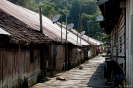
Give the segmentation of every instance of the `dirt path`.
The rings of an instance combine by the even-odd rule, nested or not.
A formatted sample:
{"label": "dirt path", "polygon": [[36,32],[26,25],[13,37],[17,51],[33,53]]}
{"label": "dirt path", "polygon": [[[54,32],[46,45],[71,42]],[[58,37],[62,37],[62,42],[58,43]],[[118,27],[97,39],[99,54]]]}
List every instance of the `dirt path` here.
{"label": "dirt path", "polygon": [[55,76],[60,76],[65,78],[67,79],[66,81],[58,80],[57,81],[56,77],[50,78],[50,80],[46,82],[42,83],[39,83],[32,87],[33,88],[100,88],[98,87],[103,88],[108,87],[104,84],[106,80],[107,79],[104,79],[103,75],[104,59],[103,57],[99,56],[100,57],[96,57],[88,61],[87,61],[83,64],[80,65],[84,68],[80,69],[77,67],[68,71],[61,73],[60,73]]}

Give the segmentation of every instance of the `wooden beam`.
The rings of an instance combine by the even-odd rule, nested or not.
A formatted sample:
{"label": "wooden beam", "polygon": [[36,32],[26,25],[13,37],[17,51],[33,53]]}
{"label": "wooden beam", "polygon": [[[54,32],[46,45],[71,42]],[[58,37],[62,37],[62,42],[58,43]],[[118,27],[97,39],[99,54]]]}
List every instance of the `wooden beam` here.
{"label": "wooden beam", "polygon": [[100,0],[96,2],[98,6],[99,5],[100,5],[110,0]]}

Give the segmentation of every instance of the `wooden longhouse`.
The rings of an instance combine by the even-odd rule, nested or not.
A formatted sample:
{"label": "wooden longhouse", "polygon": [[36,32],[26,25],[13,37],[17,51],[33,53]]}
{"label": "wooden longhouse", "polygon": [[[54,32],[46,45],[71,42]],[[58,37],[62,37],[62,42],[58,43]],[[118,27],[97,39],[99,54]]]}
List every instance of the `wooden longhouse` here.
{"label": "wooden longhouse", "polygon": [[[1,0],[0,3],[0,87],[8,88],[13,87],[20,87],[24,88],[26,86],[30,86],[35,83],[36,83],[40,76],[41,77],[45,77],[55,73],[58,72],[62,71],[65,62],[65,70],[68,68],[73,67],[80,64],[80,63],[86,59],[83,58],[88,58],[88,50],[91,48],[90,53],[91,51],[91,56],[97,55],[95,53],[96,46],[102,45],[102,43],[96,40],[91,38],[84,35],[84,36],[79,35],[78,40],[77,37],[77,32],[70,31],[67,35],[68,38],[66,42],[66,29],[62,27],[62,43],[61,40],[61,29],[59,25],[55,24],[53,24],[51,20],[44,16],[42,16],[42,27],[43,29],[41,33],[40,28],[39,14],[35,12],[29,10],[20,6],[15,5],[6,0]],[[67,47],[67,52],[66,50]]]}
{"label": "wooden longhouse", "polygon": [[[44,16],[42,16],[43,22],[43,29],[42,34],[40,31],[39,14],[31,11],[22,7],[15,5],[11,3],[6,0],[1,0],[0,3],[0,39],[1,37],[0,44],[0,57],[1,55],[0,62],[0,87],[8,88],[13,87],[18,87],[30,86],[35,83],[36,83],[38,78],[44,76],[42,77],[47,76],[51,74],[55,74],[53,72],[63,71],[62,70],[64,62],[66,63],[68,68],[79,64],[84,60],[84,56],[83,47],[79,46],[80,44],[84,46],[88,46],[90,44],[85,41],[81,39],[81,43],[76,41],[76,35],[70,32],[68,35],[68,41],[65,40],[65,29],[63,29],[63,38],[61,43],[60,32],[60,28],[57,24],[53,24],[50,19],[49,19]],[[68,47],[68,51],[67,58],[65,57],[66,53],[65,49],[66,49],[65,43],[66,44],[67,42]]]}
{"label": "wooden longhouse", "polygon": [[131,0],[97,0],[97,4],[98,4],[103,16],[105,20],[100,22],[101,27],[107,34],[111,34],[111,49],[112,53],[111,57],[119,63],[123,69],[126,79],[126,85],[123,86],[132,88],[133,86],[133,76],[132,78],[133,72],[133,40],[132,33],[133,33],[132,29],[133,19],[133,1]]}
{"label": "wooden longhouse", "polygon": [[53,42],[52,40],[43,34],[38,31],[34,30],[24,23],[12,16],[1,10],[0,11],[0,87],[3,88],[8,88],[12,87],[17,88],[22,87],[24,88],[24,86],[20,86],[24,84],[22,83],[28,83],[26,84],[23,85],[29,85],[27,84],[30,83],[29,86],[30,85],[37,82],[37,79],[41,73],[40,65],[41,67],[41,62],[43,59],[42,55],[41,54],[43,53],[41,49],[43,45]]}

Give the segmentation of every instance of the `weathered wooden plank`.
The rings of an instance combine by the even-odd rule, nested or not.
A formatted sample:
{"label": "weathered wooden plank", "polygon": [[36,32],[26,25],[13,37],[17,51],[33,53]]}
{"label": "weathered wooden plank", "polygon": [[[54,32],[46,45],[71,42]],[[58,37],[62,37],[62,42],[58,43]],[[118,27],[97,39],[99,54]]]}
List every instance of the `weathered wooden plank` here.
{"label": "weathered wooden plank", "polygon": [[34,60],[35,62],[34,63],[33,70],[38,70],[39,68],[39,66],[40,62],[38,62],[40,58],[40,55],[38,55],[38,50],[36,50],[38,49],[34,50]]}
{"label": "weathered wooden plank", "polygon": [[[32,73],[38,70],[40,70],[40,54],[39,50],[36,50],[35,56],[36,58],[35,63],[30,63],[30,57],[29,53],[30,55],[29,51],[25,50],[21,50],[20,53],[18,51],[14,50],[7,50],[9,51],[3,50],[5,51],[0,51],[0,88],[12,88],[10,87],[14,84],[17,84],[18,82],[18,78],[19,78],[23,79],[24,75],[26,78],[26,75],[24,74]],[[28,69],[29,67],[29,71],[28,73]]]}
{"label": "weathered wooden plank", "polygon": [[8,77],[7,75],[8,81],[8,87],[12,87],[10,86],[14,83],[13,80],[13,65],[14,59],[13,61],[14,57],[13,59],[14,55],[13,57],[13,51],[8,50],[7,53],[8,57],[7,55],[8,63],[8,67],[7,65],[8,71]]}
{"label": "weathered wooden plank", "polygon": [[63,59],[63,47],[61,46],[57,46],[56,51],[57,52],[56,59],[56,69],[61,70],[62,69]]}
{"label": "weathered wooden plank", "polygon": [[29,66],[30,62],[30,50],[28,50],[25,52],[24,63],[27,63],[23,66],[26,66],[24,67],[25,69],[25,73],[27,74],[29,70],[29,68],[26,68]]}
{"label": "weathered wooden plank", "polygon": [[[17,50],[15,51],[14,52],[14,58],[13,56],[14,60],[14,64],[13,68],[14,66],[13,71],[13,80],[14,84],[18,84],[18,74],[19,76],[18,69],[18,65],[19,67],[18,60],[18,50]],[[18,87],[18,86],[19,85],[15,86]]]}
{"label": "weathered wooden plank", "polygon": [[2,85],[3,83],[3,88],[7,88],[8,86],[8,76],[7,78],[8,74],[8,70],[6,69],[8,69],[7,65],[8,63],[7,62],[8,58],[6,57],[8,54],[8,52],[6,51],[2,51],[2,63],[3,67],[2,65],[3,73],[3,81]]}
{"label": "weathered wooden plank", "polygon": [[16,82],[18,81],[16,81],[18,77],[18,75],[16,73],[17,60],[16,55],[16,51],[12,51],[11,55],[12,53],[12,58],[11,56],[12,60],[12,83],[13,85],[18,83]]}
{"label": "weathered wooden plank", "polygon": [[20,76],[23,76],[24,72],[24,64],[26,64],[24,61],[24,57],[25,51],[23,50],[21,50],[20,59],[20,60],[19,64],[20,62],[19,66]]}

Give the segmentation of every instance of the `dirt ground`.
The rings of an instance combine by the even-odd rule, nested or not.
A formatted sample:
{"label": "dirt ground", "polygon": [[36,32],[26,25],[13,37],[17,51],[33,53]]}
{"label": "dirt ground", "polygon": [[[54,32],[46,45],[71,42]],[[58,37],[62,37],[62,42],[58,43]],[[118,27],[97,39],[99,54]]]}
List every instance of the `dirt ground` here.
{"label": "dirt ground", "polygon": [[[56,74],[56,76],[52,78],[49,78],[49,81],[43,82],[44,83],[39,83],[33,86],[32,88],[106,88],[107,86],[105,84],[106,79],[103,77],[104,73],[103,70],[104,72],[104,59],[105,61],[104,57],[98,56],[96,57],[91,59],[80,65],[82,68],[83,69],[79,69],[79,67],[74,68],[68,71]],[[59,80],[56,78],[61,78],[65,80]]]}

